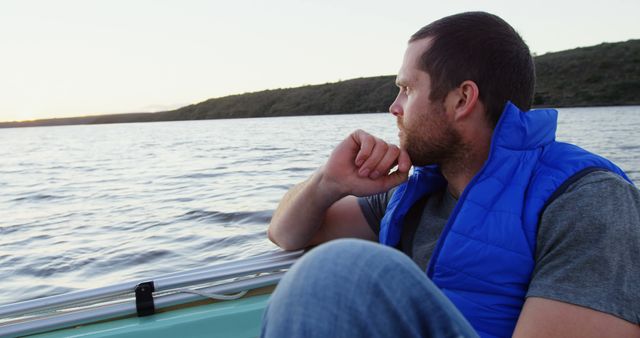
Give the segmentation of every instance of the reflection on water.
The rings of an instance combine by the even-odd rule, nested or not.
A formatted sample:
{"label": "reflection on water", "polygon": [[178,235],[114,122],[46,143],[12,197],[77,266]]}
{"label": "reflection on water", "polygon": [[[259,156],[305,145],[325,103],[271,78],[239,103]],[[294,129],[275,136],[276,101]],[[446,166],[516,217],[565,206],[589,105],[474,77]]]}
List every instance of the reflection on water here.
{"label": "reflection on water", "polygon": [[[140,278],[212,264],[217,261],[235,259],[278,249],[265,238],[265,231],[273,210],[288,188],[305,178],[326,159],[332,148],[354,129],[361,128],[392,142],[396,141],[395,121],[390,114],[350,115],[197,121],[10,129],[0,129],[1,158],[0,171],[0,211],[3,216],[0,225],[0,304],[83,288],[96,287],[132,278]],[[640,144],[637,135],[640,130],[640,107],[560,109],[558,139],[571,142],[608,157],[625,169],[634,181],[640,181]]]}

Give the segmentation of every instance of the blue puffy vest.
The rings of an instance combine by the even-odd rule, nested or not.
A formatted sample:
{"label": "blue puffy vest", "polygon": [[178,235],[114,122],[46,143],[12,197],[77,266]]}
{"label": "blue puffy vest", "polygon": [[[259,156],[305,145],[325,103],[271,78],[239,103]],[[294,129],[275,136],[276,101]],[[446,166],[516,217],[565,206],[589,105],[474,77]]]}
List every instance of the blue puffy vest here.
{"label": "blue puffy vest", "polygon": [[[595,168],[612,171],[631,182],[621,170],[609,161],[570,144],[555,142],[557,114],[555,110],[534,110],[524,113],[508,101],[494,132],[488,159],[463,192],[442,233],[427,269],[427,274],[460,311],[482,337],[506,337],[512,335],[524,302],[533,269],[538,224],[544,208],[564,182]],[[422,197],[445,186],[446,182],[436,166],[416,167],[406,183],[400,185],[390,200],[381,223],[379,240],[383,245],[397,246],[401,236],[403,220],[411,206]]]}

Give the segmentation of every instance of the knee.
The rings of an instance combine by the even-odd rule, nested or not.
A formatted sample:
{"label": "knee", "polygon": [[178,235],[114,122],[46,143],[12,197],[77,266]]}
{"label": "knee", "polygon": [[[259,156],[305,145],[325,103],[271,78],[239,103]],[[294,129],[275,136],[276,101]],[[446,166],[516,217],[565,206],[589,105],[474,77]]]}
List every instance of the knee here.
{"label": "knee", "polygon": [[388,255],[394,255],[396,250],[384,246],[373,242],[357,239],[338,239],[323,244],[313,249],[303,257],[302,264],[306,264],[335,266],[337,264],[349,264],[355,262],[361,262],[366,260],[372,256],[379,256],[384,257]]}
{"label": "knee", "polygon": [[273,294],[271,303],[277,306],[284,304],[290,305],[299,302],[306,304],[316,304],[315,307],[326,303],[328,299],[343,299],[354,296],[354,292],[366,289],[366,285],[378,283],[376,275],[380,275],[379,270],[386,266],[396,265],[394,263],[388,264],[383,263],[398,254],[404,256],[399,251],[372,242],[355,239],[340,239],[325,243],[313,249],[296,262],[284,276]]}
{"label": "knee", "polygon": [[344,238],[346,239],[339,239],[333,240],[318,246],[309,251],[305,257],[311,260],[326,259],[332,260],[333,259],[354,259],[360,257],[378,249],[382,248],[382,246],[376,243],[359,239]]}
{"label": "knee", "polygon": [[361,273],[369,274],[378,269],[391,266],[395,267],[413,263],[406,255],[395,249],[372,242],[358,239],[338,239],[323,244],[313,249],[302,257],[294,266],[291,270],[289,274],[298,275],[302,278],[307,279],[309,275],[321,274],[326,278],[331,275],[343,275],[346,273],[354,277]]}

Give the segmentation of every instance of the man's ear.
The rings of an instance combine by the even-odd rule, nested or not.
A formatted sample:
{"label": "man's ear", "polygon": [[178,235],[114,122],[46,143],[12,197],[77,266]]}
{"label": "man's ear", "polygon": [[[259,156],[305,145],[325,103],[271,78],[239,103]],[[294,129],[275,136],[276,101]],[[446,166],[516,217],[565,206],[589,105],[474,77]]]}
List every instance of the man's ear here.
{"label": "man's ear", "polygon": [[470,80],[465,80],[458,87],[450,91],[446,98],[447,106],[453,113],[453,119],[457,121],[468,118],[479,106],[479,89],[476,83]]}

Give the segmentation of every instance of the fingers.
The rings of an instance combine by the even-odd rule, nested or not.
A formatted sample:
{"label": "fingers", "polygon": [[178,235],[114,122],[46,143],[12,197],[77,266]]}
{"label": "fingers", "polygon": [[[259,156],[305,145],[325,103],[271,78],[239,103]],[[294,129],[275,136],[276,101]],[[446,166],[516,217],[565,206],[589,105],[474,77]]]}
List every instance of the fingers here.
{"label": "fingers", "polygon": [[412,165],[410,158],[407,152],[403,149],[399,149],[399,154],[397,158],[397,162],[398,169],[388,175],[383,177],[383,185],[385,191],[390,189],[402,183],[408,179],[409,171]]}
{"label": "fingers", "polygon": [[383,175],[388,174],[390,169],[394,166],[401,152],[397,146],[393,145],[388,145],[387,149],[382,158],[378,163],[374,170],[373,170],[369,176],[370,178],[375,179]]}
{"label": "fingers", "polygon": [[357,130],[352,135],[355,143],[361,145],[355,159],[355,163],[360,177],[367,177],[374,179],[387,175],[392,167],[397,163],[398,169],[401,173],[407,173],[411,166],[411,162],[407,153],[396,146],[388,143],[361,130]]}
{"label": "fingers", "polygon": [[372,152],[376,143],[376,138],[369,134],[361,130],[357,130],[351,135],[354,140],[356,144],[360,145],[360,148],[357,154],[355,159],[355,163],[357,167],[361,167],[366,160],[368,159]]}
{"label": "fingers", "polygon": [[358,172],[360,176],[365,177],[376,178],[380,176],[381,172],[376,169],[380,164],[382,160],[389,151],[389,145],[385,142],[381,140],[377,139],[371,152],[366,160],[360,168],[359,172]]}
{"label": "fingers", "polygon": [[397,163],[398,165],[398,171],[402,173],[408,173],[412,165],[409,155],[404,149],[401,149],[400,152]]}
{"label": "fingers", "polygon": [[383,180],[384,189],[385,191],[390,189],[402,183],[408,179],[408,171],[402,172],[398,170],[384,177]]}

